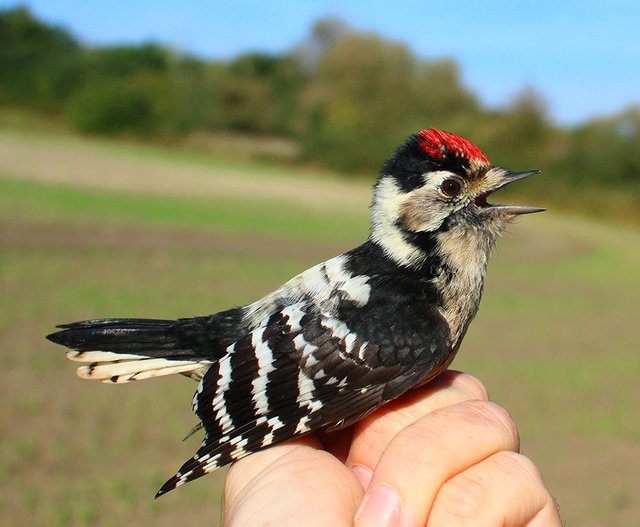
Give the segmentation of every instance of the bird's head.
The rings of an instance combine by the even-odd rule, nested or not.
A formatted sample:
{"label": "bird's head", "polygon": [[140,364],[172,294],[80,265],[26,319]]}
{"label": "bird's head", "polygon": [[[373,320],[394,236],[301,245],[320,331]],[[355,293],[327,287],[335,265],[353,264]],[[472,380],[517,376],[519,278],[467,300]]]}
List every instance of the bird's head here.
{"label": "bird's head", "polygon": [[537,173],[539,171],[513,172],[494,166],[480,149],[461,136],[434,129],[429,129],[410,136],[385,163],[375,186],[372,207],[372,239],[383,247],[386,253],[399,263],[410,265],[420,264],[436,241],[450,232],[453,236],[475,237],[489,248],[515,216],[541,211],[545,209],[522,206],[489,204],[487,200],[492,193],[512,182]]}

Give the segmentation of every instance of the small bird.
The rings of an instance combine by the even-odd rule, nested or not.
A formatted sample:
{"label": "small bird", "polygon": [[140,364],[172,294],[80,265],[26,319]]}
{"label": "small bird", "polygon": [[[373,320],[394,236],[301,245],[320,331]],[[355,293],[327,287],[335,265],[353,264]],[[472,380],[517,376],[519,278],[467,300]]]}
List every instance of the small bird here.
{"label": "small bird", "polygon": [[314,431],[334,431],[349,426],[409,390],[432,380],[450,365],[479,306],[488,259],[494,243],[515,216],[543,211],[532,207],[490,204],[487,200],[494,191],[540,171],[512,172],[492,165],[480,149],[459,135],[427,128],[409,137],[384,164],[373,190],[371,234],[362,245],[308,269],[254,303],[206,316],[173,320],[118,318],[91,320],[62,325],[47,339],[70,348],[67,358],[84,363],[76,372],[81,378],[121,383],[178,373],[199,381],[192,405],[205,436],[198,451],[159,490],[156,497],[256,451]]}

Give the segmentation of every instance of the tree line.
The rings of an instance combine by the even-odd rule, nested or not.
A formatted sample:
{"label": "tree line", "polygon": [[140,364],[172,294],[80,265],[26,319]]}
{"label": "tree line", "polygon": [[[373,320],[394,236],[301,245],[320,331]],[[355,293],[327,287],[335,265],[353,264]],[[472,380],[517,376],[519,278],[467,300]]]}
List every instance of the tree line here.
{"label": "tree line", "polygon": [[541,168],[550,174],[528,185],[531,191],[554,199],[599,209],[638,211],[640,191],[640,106],[631,106],[611,116],[591,120],[573,127],[557,127],[549,119],[543,97],[526,88],[500,109],[484,107],[477,96],[462,83],[458,65],[453,60],[427,60],[416,55],[407,45],[389,40],[377,34],[357,31],[335,18],[317,20],[304,40],[283,54],[243,53],[230,60],[206,60],[156,44],[86,47],[66,30],[38,21],[25,7],[0,11],[0,104],[25,107],[63,119],[76,130],[96,134],[137,135],[149,138],[179,138],[195,132],[230,132],[295,140],[299,161],[323,165],[351,174],[376,171],[400,139],[419,129],[433,126],[467,136],[482,147],[495,163],[518,169]]}

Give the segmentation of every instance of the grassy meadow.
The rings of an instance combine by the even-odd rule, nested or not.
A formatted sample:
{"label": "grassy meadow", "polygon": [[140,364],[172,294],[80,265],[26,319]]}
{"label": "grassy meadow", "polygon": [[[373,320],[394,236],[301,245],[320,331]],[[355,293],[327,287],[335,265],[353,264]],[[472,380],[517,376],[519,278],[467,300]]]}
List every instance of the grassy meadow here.
{"label": "grassy meadow", "polygon": [[[204,156],[158,148],[0,127],[0,375],[0,524],[45,526],[216,525],[219,521],[223,470],[153,501],[155,490],[196,450],[199,439],[180,440],[196,421],[190,410],[194,382],[183,378],[167,378],[121,386],[109,386],[78,380],[62,349],[43,340],[57,323],[102,316],[142,316],[165,318],[205,314],[256,299],[306,267],[339,253],[367,238],[370,182],[341,182],[335,175]],[[499,244],[490,266],[483,302],[454,366],[482,378],[495,401],[509,409],[519,427],[524,452],[538,464],[569,526],[633,526],[640,516],[640,383],[640,322],[637,309],[640,292],[640,233],[630,228],[551,212],[523,218]]]}

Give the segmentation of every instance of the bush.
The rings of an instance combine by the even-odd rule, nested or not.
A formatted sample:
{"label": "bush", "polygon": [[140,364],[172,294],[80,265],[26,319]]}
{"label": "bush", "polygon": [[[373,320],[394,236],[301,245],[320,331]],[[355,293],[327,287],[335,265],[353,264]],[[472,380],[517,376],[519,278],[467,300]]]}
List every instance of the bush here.
{"label": "bush", "polygon": [[143,91],[127,81],[115,79],[95,79],[87,84],[72,95],[66,109],[66,117],[69,123],[76,129],[84,132],[114,134],[126,132],[139,133],[149,133],[152,128],[152,108],[148,95]]}

